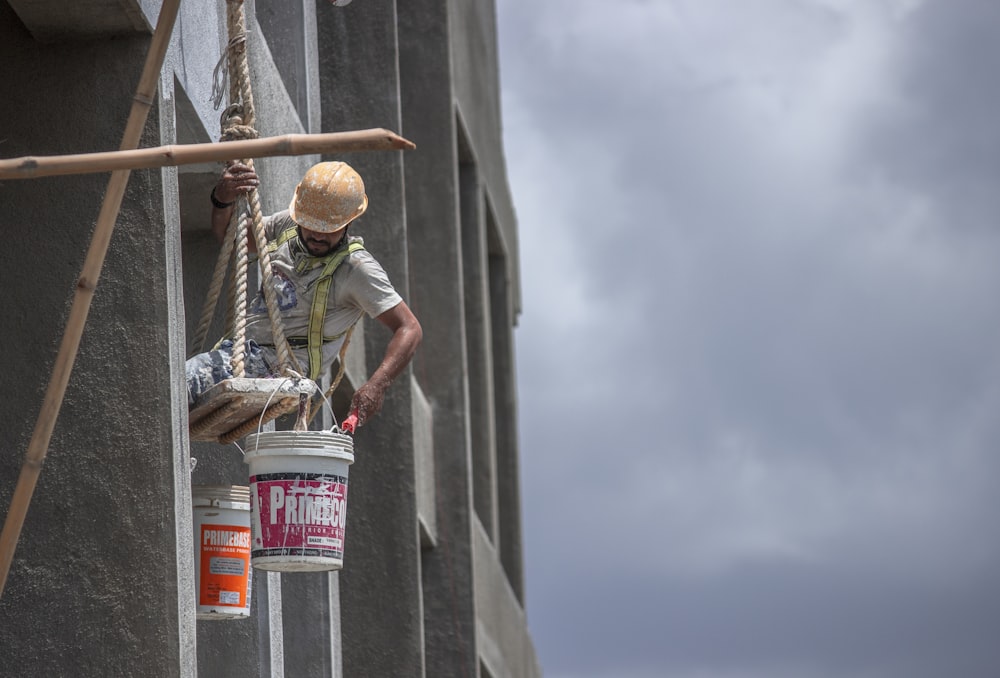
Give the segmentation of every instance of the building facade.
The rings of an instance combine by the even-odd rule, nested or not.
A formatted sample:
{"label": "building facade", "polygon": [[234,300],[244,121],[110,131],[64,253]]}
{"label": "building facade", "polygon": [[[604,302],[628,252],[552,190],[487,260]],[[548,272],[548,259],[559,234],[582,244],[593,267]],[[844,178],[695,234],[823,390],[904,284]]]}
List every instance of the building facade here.
{"label": "building facade", "polygon": [[[246,1],[247,42],[260,135],[388,128],[416,143],[416,150],[258,159],[264,213],[284,209],[303,171],[321,159],[345,159],[364,176],[371,206],[356,228],[422,323],[425,339],[411,366],[391,387],[383,412],[355,436],[344,569],[338,573],[255,573],[250,618],[225,622],[195,620],[192,487],[248,483],[240,448],[189,440],[183,364],[219,249],[209,230],[209,194],[222,166],[216,163],[132,172],[62,406],[0,603],[0,676],[463,676],[532,678],[541,674],[527,626],[520,512],[513,331],[520,305],[516,218],[507,184],[501,130],[494,0],[357,0],[341,8],[327,2]],[[69,6],[49,0],[0,0],[0,156],[7,158],[117,150],[160,8],[159,0],[102,0]],[[43,399],[109,176],[99,173],[0,182],[0,220],[7,242],[0,255],[7,296],[3,341],[7,377],[0,384],[9,422],[0,431],[0,502],[9,503]],[[218,141],[220,112],[212,103],[213,73],[227,43],[225,4],[183,1],[141,146]],[[352,391],[377,365],[390,337],[380,325],[367,319],[355,333],[346,359],[347,377],[333,399],[333,409],[342,417]]]}

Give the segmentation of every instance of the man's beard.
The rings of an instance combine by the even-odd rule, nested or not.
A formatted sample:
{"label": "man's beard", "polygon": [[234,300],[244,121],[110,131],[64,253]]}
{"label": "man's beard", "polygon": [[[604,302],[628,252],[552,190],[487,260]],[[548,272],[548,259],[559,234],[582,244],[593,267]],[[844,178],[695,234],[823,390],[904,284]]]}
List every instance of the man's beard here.
{"label": "man's beard", "polygon": [[325,240],[320,240],[309,238],[305,235],[302,228],[298,226],[298,236],[300,241],[311,256],[318,257],[329,255],[345,242],[347,237],[347,229],[345,228],[342,235],[338,241],[332,244]]}
{"label": "man's beard", "polygon": [[334,249],[335,245],[331,245],[325,241],[305,240],[304,241],[307,251],[313,256],[323,256],[330,253]]}

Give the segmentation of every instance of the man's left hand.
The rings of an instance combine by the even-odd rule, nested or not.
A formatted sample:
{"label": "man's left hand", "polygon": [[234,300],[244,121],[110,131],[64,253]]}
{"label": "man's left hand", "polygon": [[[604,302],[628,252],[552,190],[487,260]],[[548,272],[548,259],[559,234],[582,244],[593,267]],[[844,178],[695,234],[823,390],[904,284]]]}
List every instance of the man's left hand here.
{"label": "man's left hand", "polygon": [[382,408],[386,391],[390,382],[376,377],[362,385],[354,394],[351,405],[351,411],[358,411],[358,427],[363,426],[368,419],[376,415]]}
{"label": "man's left hand", "polygon": [[370,379],[357,390],[352,399],[351,410],[357,412],[359,427],[382,409],[385,393],[389,386],[411,360],[422,338],[422,330],[420,324],[405,302],[401,301],[391,309],[382,313],[376,319],[394,333],[382,362],[372,375]]}

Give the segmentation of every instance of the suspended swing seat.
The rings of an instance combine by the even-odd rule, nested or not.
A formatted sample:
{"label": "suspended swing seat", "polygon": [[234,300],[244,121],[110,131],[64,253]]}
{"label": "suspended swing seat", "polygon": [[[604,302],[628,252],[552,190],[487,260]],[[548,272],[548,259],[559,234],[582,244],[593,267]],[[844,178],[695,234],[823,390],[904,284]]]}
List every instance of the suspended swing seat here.
{"label": "suspended swing seat", "polygon": [[277,378],[238,378],[225,380],[208,389],[189,413],[190,439],[228,444],[255,430],[261,425],[298,408],[301,398],[311,398],[318,390],[317,384],[309,379]]}

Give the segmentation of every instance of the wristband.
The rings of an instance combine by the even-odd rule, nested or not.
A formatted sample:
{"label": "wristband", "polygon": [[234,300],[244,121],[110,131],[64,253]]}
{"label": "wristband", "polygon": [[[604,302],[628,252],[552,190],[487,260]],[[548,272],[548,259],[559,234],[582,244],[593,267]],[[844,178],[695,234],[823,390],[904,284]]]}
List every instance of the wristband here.
{"label": "wristband", "polygon": [[217,199],[215,192],[215,187],[213,187],[210,195],[210,199],[215,208],[221,209],[225,209],[231,207],[235,204],[235,201],[231,202],[223,202]]}

